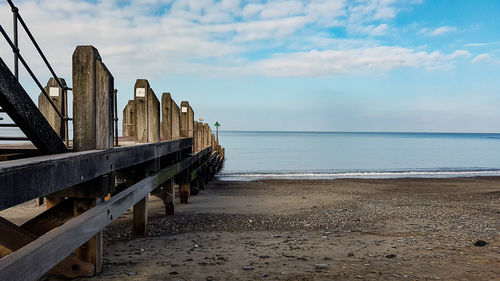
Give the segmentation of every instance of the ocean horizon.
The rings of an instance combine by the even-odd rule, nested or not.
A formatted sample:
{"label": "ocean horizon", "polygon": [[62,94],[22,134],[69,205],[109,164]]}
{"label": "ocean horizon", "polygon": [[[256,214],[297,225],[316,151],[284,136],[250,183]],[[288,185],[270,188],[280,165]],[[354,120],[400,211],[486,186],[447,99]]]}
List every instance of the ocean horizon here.
{"label": "ocean horizon", "polygon": [[226,147],[226,161],[223,169],[219,176],[220,180],[294,179],[376,178],[390,178],[423,177],[434,178],[486,176],[500,176],[500,133],[413,132],[342,132],[310,131],[230,131],[219,131],[220,140]]}

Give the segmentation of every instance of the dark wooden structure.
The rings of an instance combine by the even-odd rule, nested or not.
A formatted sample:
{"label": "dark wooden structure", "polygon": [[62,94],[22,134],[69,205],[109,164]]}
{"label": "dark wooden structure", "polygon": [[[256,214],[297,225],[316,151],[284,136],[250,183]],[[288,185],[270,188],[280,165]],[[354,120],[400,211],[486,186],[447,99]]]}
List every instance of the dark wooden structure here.
{"label": "dark wooden structure", "polygon": [[[5,151],[12,153],[23,151],[22,158],[0,162],[0,211],[38,198],[47,197],[47,210],[22,225],[16,225],[0,217],[0,280],[36,280],[48,273],[70,278],[90,276],[102,270],[102,230],[127,210],[133,207],[132,233],[137,236],[147,235],[148,199],[150,194],[158,197],[164,201],[166,215],[173,215],[175,211],[175,196],[179,197],[181,203],[187,203],[190,196],[198,193],[221,168],[224,160],[224,149],[216,142],[207,125],[198,124],[200,128],[207,128],[193,133],[194,122],[193,118],[194,112],[188,102],[182,102],[190,109],[183,114],[171,98],[166,106],[153,103],[148,106],[169,111],[150,115],[135,111],[133,116],[134,124],[149,124],[141,129],[141,133],[115,143],[116,131],[112,122],[116,121],[113,77],[102,61],[96,49],[91,46],[78,46],[73,57],[73,69],[74,121],[74,147],[67,146],[40,112],[4,63],[0,59],[0,105],[35,145],[29,149],[35,153],[25,154],[23,148],[9,146]],[[143,94],[158,102],[147,80],[141,79],[134,89],[135,101],[142,102]],[[169,133],[159,142],[160,116],[165,118],[161,125],[169,129]],[[150,133],[154,138],[142,138]],[[134,106],[132,100],[128,106]]]}

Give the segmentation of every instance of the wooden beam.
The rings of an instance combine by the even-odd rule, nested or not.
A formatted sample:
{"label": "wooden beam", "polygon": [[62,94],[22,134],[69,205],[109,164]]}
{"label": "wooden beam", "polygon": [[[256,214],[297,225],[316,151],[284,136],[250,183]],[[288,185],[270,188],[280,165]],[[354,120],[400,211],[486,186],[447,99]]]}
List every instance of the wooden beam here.
{"label": "wooden beam", "polygon": [[162,157],[191,147],[192,143],[192,138],[179,139],[110,149],[68,153],[46,156],[42,156],[5,162],[0,162],[0,210],[8,208],[64,189],[93,179],[103,175]]}
{"label": "wooden beam", "polygon": [[174,215],[175,213],[175,198],[174,183],[173,179],[171,179],[166,181],[163,185],[159,187],[151,193],[152,195],[156,196],[161,199],[164,203],[165,207],[165,215],[169,216],[170,215]]}
{"label": "wooden beam", "polygon": [[0,260],[0,280],[4,281],[17,280],[35,281],[45,274],[48,270],[56,265],[77,248],[91,238],[152,191],[182,171],[207,154],[209,150],[206,149],[198,153],[187,158],[176,164],[169,166],[146,178],[116,195],[106,202],[102,203],[65,223],[54,230],[43,235],[34,241]]}
{"label": "wooden beam", "polygon": [[[0,243],[3,247],[0,251],[3,256],[19,249],[37,239],[39,237],[26,230],[19,227],[5,219],[0,217]],[[88,277],[92,276],[94,272],[94,268],[91,264],[84,262],[77,258],[69,254],[65,259],[63,255],[62,261],[49,271],[51,272],[49,273],[63,276],[67,278]]]}
{"label": "wooden beam", "polygon": [[70,198],[65,200],[28,221],[21,225],[21,229],[22,228],[38,236],[40,236],[46,233],[55,228],[60,226],[70,219],[74,216],[74,200]]}

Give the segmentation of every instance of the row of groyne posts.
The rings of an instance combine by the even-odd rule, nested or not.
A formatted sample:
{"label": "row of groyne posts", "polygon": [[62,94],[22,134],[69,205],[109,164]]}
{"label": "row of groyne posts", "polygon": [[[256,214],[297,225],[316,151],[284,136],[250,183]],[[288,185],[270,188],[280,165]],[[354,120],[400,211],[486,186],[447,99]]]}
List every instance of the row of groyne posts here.
{"label": "row of groyne posts", "polygon": [[[91,46],[78,46],[73,54],[72,68],[73,96],[73,134],[72,151],[63,153],[0,162],[0,211],[42,197],[46,199],[47,210],[21,225],[17,225],[0,216],[0,280],[36,280],[48,273],[71,278],[93,275],[102,270],[103,244],[102,230],[113,221],[128,210],[132,211],[132,235],[145,236],[148,217],[148,199],[151,195],[159,197],[164,202],[166,215],[173,215],[177,193],[181,203],[187,203],[191,194],[195,194],[207,184],[222,167],[226,152],[221,146],[208,125],[194,120],[194,110],[187,101],[182,101],[179,107],[169,93],[164,93],[159,101],[146,79],[140,79],[135,82],[134,99],[130,100],[123,111],[123,136],[118,144],[116,125],[116,94],[113,76],[104,64],[97,50]],[[68,124],[56,116],[43,95],[39,97],[39,109],[56,132],[69,132],[60,128]],[[66,107],[67,101],[65,90],[52,78],[48,83],[46,89],[55,105],[60,109]]]}

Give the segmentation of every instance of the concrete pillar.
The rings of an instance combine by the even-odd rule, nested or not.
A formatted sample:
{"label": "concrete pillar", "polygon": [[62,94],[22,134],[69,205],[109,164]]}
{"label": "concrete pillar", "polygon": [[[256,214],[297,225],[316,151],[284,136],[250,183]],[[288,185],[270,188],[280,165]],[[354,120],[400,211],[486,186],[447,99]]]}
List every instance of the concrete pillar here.
{"label": "concrete pillar", "polygon": [[[43,93],[41,93],[38,98],[38,107],[40,111],[44,116],[47,120],[51,126],[61,139],[65,140],[67,133],[67,126],[54,109]],[[60,112],[64,115],[68,110],[67,105],[67,91],[59,86],[56,80],[53,77],[48,80],[46,87],[44,89],[58,110]],[[63,86],[66,86],[66,82],[63,78],[59,78],[59,80]]]}
{"label": "concrete pillar", "polygon": [[122,136],[125,137],[135,137],[136,130],[135,125],[135,105],[134,100],[129,100],[123,111],[122,132]]}
{"label": "concrete pillar", "polygon": [[[97,149],[107,149],[113,147],[113,104],[114,78],[106,67],[102,62],[98,51],[92,46],[78,46],[73,54],[72,77],[73,75],[73,111],[74,141],[73,145],[75,151],[81,151]],[[99,233],[79,248],[76,252],[77,257],[94,265],[96,273],[102,271],[102,232]],[[102,201],[100,197],[95,198],[76,198],[74,205],[74,214],[79,215]],[[89,186],[79,185],[79,189],[95,188],[95,184],[91,183]],[[108,188],[115,180],[109,182],[103,187]]]}
{"label": "concrete pillar", "polygon": [[172,128],[172,139],[179,139],[180,137],[180,116],[179,107],[172,98],[171,103],[171,110],[172,116],[171,114]]}
{"label": "concrete pillar", "polygon": [[160,103],[150,86],[148,81],[144,79],[137,79],[134,88],[135,115],[136,136],[137,142],[147,143],[148,142],[156,142],[160,140]]}
{"label": "concrete pillar", "polygon": [[161,103],[161,115],[162,119],[161,124],[161,139],[164,140],[168,140],[172,139],[172,101],[170,93],[164,93],[162,94]]}
{"label": "concrete pillar", "polygon": [[192,108],[190,106],[188,101],[183,101],[181,102],[180,111],[180,136],[184,138],[187,137],[193,138],[194,120],[194,112]]}

